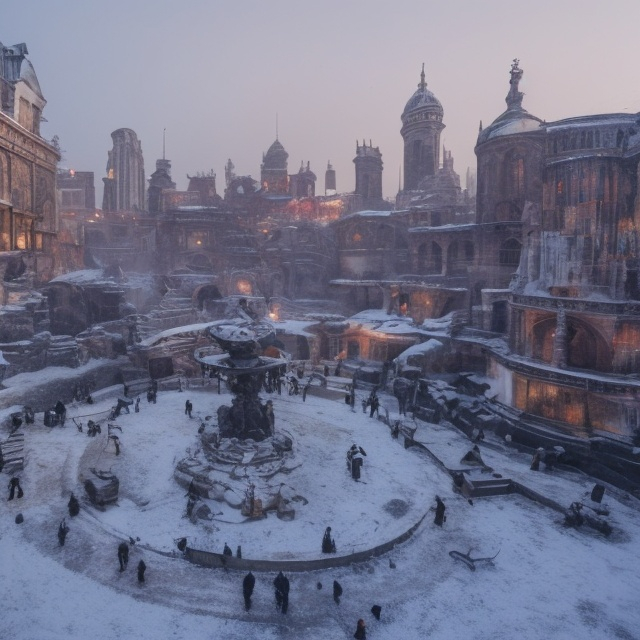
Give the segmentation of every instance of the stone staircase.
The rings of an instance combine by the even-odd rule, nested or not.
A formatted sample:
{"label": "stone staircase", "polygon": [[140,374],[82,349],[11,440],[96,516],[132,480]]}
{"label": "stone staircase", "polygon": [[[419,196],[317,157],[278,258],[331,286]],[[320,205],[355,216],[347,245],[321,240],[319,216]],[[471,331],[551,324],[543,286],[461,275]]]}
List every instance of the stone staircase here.
{"label": "stone staircase", "polygon": [[142,317],[138,325],[138,332],[141,339],[143,340],[163,331],[177,327],[191,324],[197,322],[197,311],[193,306],[191,298],[180,294],[178,290],[170,289],[162,299],[158,307]]}
{"label": "stone staircase", "polygon": [[0,443],[0,471],[4,471],[7,475],[12,475],[23,469],[24,461],[24,431],[15,431],[4,441]]}

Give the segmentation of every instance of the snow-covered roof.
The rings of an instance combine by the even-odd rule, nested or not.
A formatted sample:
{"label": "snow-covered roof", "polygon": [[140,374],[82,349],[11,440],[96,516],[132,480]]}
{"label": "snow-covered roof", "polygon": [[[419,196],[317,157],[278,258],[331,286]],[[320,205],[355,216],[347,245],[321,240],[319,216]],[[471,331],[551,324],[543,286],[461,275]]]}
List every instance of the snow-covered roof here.
{"label": "snow-covered roof", "polygon": [[424,342],[417,344],[411,346],[402,352],[395,360],[400,364],[406,364],[410,356],[423,356],[431,352],[434,352],[443,347],[443,343],[435,339],[429,339]]}

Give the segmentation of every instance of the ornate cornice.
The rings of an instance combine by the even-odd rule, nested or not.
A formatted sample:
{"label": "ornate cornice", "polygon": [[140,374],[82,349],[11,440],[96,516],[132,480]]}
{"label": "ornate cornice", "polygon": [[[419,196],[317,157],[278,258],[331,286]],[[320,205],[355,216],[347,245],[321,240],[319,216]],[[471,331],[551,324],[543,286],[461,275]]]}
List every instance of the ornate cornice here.
{"label": "ornate cornice", "polygon": [[57,163],[60,157],[56,150],[45,140],[31,133],[19,125],[13,120],[0,111],[0,147],[30,162],[34,162],[50,170],[55,172]]}
{"label": "ornate cornice", "polygon": [[555,369],[547,365],[543,365],[532,362],[526,362],[507,355],[502,355],[492,351],[492,356],[501,364],[511,371],[525,377],[539,380],[552,384],[581,389],[591,392],[620,395],[637,394],[640,390],[640,380],[633,379],[625,376],[609,377],[605,374],[588,374],[566,370]]}
{"label": "ornate cornice", "polygon": [[530,296],[518,294],[513,294],[511,300],[514,307],[546,309],[548,310],[557,311],[559,307],[563,307],[566,311],[578,313],[593,313],[605,315],[624,316],[629,316],[640,317],[640,302],[620,301],[596,301],[581,299],[535,296]]}

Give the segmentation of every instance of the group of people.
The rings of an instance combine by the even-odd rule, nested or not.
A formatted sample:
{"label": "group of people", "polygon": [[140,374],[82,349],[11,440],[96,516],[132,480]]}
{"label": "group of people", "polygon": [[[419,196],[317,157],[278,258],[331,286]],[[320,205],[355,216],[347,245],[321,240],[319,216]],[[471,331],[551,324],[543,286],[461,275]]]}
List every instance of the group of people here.
{"label": "group of people", "polygon": [[[129,542],[124,541],[119,544],[117,554],[120,567],[120,572],[124,572],[128,566],[129,556]],[[145,577],[146,565],[142,559],[138,562],[137,571],[137,578],[139,583],[145,583]]]}
{"label": "group of people", "polygon": [[64,427],[66,419],[66,407],[62,401],[58,400],[54,408],[45,410],[44,415],[44,425],[50,427],[58,425]]}
{"label": "group of people", "polygon": [[[228,557],[232,557],[233,555],[232,549],[229,546],[225,541],[223,552],[223,555]],[[242,552],[241,547],[242,546],[238,545],[236,551],[236,558],[242,559]]]}

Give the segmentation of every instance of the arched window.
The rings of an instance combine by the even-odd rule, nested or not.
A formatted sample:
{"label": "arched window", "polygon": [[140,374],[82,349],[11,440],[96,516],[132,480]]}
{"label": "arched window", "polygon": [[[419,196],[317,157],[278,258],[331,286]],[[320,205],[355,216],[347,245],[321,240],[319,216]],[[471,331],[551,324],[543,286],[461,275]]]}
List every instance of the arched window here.
{"label": "arched window", "polygon": [[438,243],[432,241],[431,246],[431,258],[429,262],[429,272],[433,274],[442,274],[442,249]]}
{"label": "arched window", "polygon": [[517,267],[519,264],[522,245],[518,240],[512,238],[505,241],[501,246],[499,252],[499,264],[502,266],[513,266]]}
{"label": "arched window", "polygon": [[427,269],[427,248],[425,244],[421,244],[418,248],[417,253],[417,269],[419,273],[424,273]]}

